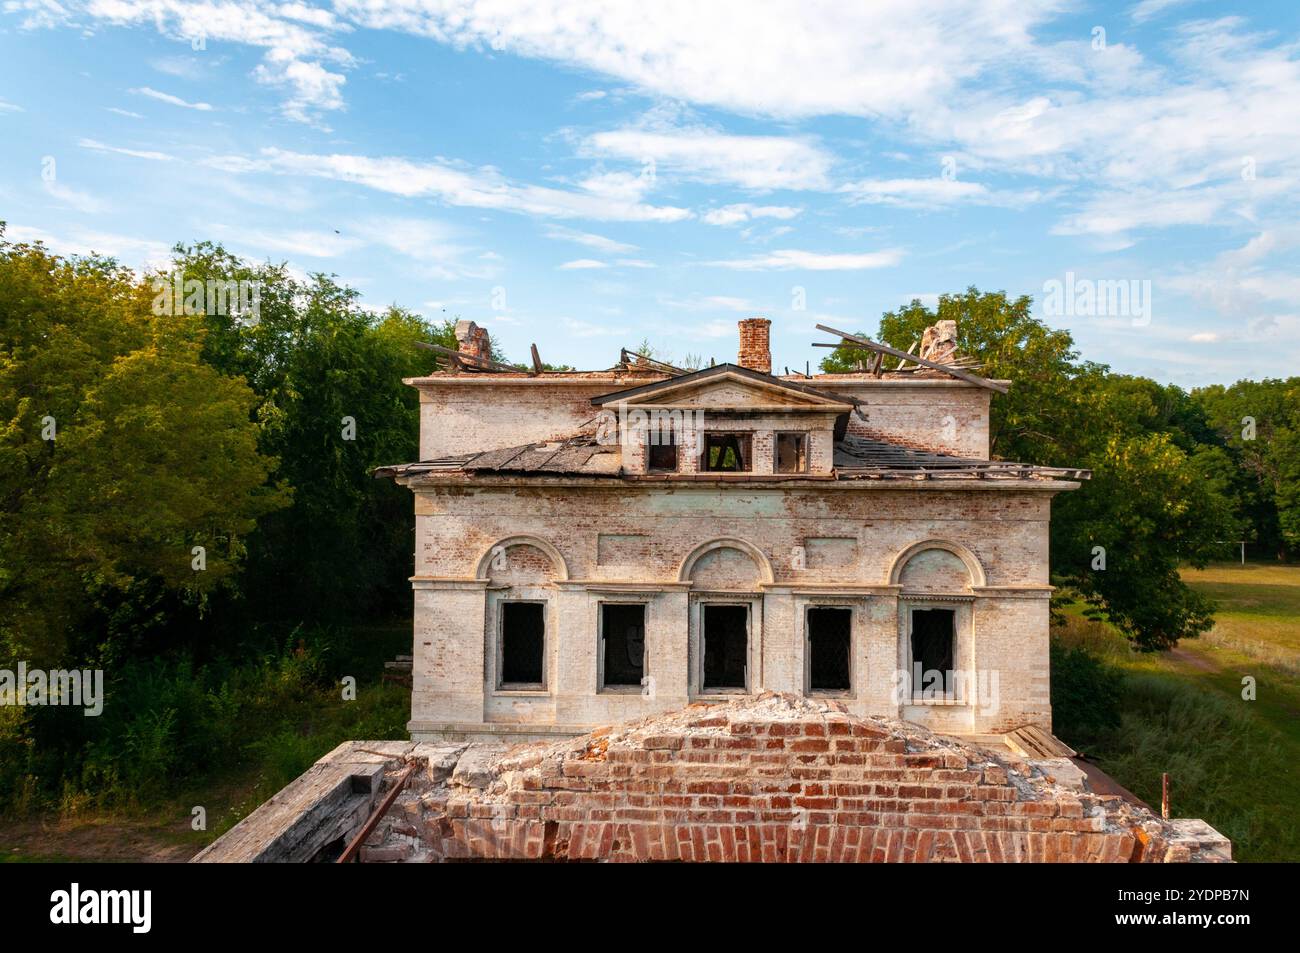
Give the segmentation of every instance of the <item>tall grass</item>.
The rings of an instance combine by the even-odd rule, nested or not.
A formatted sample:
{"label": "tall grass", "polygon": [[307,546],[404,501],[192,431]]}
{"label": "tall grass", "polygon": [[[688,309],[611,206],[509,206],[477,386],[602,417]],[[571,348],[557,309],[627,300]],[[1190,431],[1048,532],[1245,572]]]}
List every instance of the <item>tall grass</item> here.
{"label": "tall grass", "polygon": [[[1300,857],[1300,832],[1285,740],[1249,706],[1226,695],[1209,681],[1161,669],[1158,658],[1134,652],[1106,623],[1070,616],[1053,631],[1053,702],[1055,734],[1081,750],[1120,783],[1153,806],[1161,801],[1161,773],[1170,773],[1173,816],[1202,818],[1232,840],[1237,860],[1295,860]],[[1113,720],[1107,725],[1109,700],[1114,700]]]}

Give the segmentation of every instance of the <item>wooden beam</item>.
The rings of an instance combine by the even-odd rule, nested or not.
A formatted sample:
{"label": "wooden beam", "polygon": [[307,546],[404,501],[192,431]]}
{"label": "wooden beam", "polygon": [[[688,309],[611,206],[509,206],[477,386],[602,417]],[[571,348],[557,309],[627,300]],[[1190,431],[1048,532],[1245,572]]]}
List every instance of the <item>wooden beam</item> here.
{"label": "wooden beam", "polygon": [[921,366],[940,371],[958,379],[1001,393],[1007,393],[1009,389],[1006,385],[995,382],[952,366],[935,363],[917,356],[859,336],[850,334],[823,325],[817,324],[816,329],[841,337],[848,344],[866,348],[913,362]]}
{"label": "wooden beam", "polygon": [[[642,354],[622,348],[620,358],[620,362],[625,364],[642,363],[675,375],[682,375],[688,373],[683,369],[652,358]],[[635,357],[635,361],[628,359]]]}
{"label": "wooden beam", "polygon": [[485,369],[509,371],[520,371],[525,369],[517,366],[503,364],[479,357],[465,352],[461,352],[438,345],[417,341],[414,345],[418,348],[428,350],[454,358],[461,364]]}
{"label": "wooden beam", "polygon": [[531,346],[531,353],[533,368],[533,372],[534,376],[539,375],[543,372],[542,362],[541,362],[538,349],[534,342]]}

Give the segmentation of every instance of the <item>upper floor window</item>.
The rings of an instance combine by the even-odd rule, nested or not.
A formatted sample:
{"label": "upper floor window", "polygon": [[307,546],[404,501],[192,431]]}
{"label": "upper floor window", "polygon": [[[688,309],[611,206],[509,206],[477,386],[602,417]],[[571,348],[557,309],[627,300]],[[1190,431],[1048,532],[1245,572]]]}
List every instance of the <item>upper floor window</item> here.
{"label": "upper floor window", "polygon": [[678,468],[678,452],[676,431],[669,428],[650,430],[648,434],[647,459],[647,467],[650,472],[675,472]]}
{"label": "upper floor window", "polygon": [[705,433],[702,470],[710,472],[748,472],[752,469],[751,450],[752,438],[750,434],[738,433]]}
{"label": "upper floor window", "polygon": [[808,443],[808,434],[800,432],[776,433],[775,438],[775,464],[774,469],[776,473],[803,473],[808,471],[807,449]]}

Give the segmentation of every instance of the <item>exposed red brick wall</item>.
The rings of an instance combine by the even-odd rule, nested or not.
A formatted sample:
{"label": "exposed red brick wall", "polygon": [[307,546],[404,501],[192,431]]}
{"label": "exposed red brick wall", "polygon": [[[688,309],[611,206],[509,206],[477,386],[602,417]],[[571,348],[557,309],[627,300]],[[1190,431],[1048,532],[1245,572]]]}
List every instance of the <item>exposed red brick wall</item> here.
{"label": "exposed red brick wall", "polygon": [[739,339],[738,364],[743,367],[764,373],[771,373],[770,330],[770,320],[763,318],[751,318],[739,321]]}
{"label": "exposed red brick wall", "polygon": [[1216,834],[1191,843],[1174,825],[1119,799],[1067,788],[1030,763],[1016,763],[900,723],[854,717],[792,696],[768,696],[720,706],[698,706],[565,742],[522,746],[492,757],[472,748],[446,782],[407,794],[388,832],[374,838],[375,859],[528,859],[749,862],[812,861],[1050,861],[1101,862],[1193,859],[1225,859]]}

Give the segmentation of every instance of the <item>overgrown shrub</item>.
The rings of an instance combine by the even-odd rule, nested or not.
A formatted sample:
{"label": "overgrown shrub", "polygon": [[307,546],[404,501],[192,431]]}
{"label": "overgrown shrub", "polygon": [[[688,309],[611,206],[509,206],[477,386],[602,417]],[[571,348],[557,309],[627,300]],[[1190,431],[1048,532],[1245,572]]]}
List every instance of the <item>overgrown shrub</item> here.
{"label": "overgrown shrub", "polygon": [[1103,739],[1121,724],[1120,708],[1123,691],[1123,674],[1083,647],[1067,647],[1053,641],[1051,647],[1051,697],[1054,733],[1076,749],[1085,750]]}

